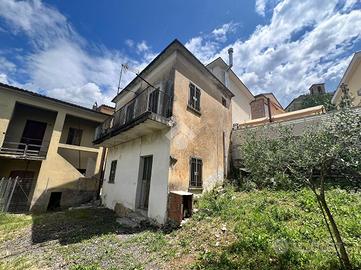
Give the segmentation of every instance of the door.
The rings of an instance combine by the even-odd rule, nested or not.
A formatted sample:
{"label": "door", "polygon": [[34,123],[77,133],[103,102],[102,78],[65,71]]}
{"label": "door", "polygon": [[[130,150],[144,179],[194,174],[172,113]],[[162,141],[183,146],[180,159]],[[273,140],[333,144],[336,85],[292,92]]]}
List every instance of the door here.
{"label": "door", "polygon": [[158,108],[159,94],[159,90],[155,90],[149,94],[149,103],[148,101],[149,106],[148,110],[154,113],[158,113]]}
{"label": "door", "polygon": [[141,157],[141,166],[142,166],[140,182],[140,189],[139,204],[139,208],[144,209],[148,209],[149,201],[150,184],[151,182],[152,164],[153,156],[144,156],[146,157]]}
{"label": "door", "polygon": [[[21,143],[37,145],[41,146],[43,141],[44,136],[47,125],[47,123],[36,121],[31,120],[27,120],[25,127],[22,134]],[[28,148],[31,150],[40,150],[40,147],[36,146],[32,146]]]}

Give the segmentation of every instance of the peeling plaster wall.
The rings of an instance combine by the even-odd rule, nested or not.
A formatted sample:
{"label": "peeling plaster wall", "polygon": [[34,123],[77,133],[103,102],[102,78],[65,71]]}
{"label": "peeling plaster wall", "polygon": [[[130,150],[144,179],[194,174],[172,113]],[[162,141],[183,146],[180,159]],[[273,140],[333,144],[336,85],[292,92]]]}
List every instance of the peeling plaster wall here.
{"label": "peeling plaster wall", "polygon": [[[223,180],[225,171],[228,169],[224,167],[224,153],[226,157],[225,164],[228,164],[228,154],[230,138],[230,133],[232,125],[231,106],[230,98],[222,94],[221,90],[207,79],[208,77],[196,68],[189,64],[183,56],[178,55],[175,68],[173,114],[176,125],[172,128],[170,133],[171,141],[170,150],[171,156],[177,160],[175,164],[171,167],[169,179],[169,190],[188,190],[189,186],[190,170],[190,157],[196,157],[201,158],[203,162],[203,188],[207,190],[211,188],[218,182]],[[187,109],[189,94],[189,83],[191,82],[198,86],[201,90],[201,116]],[[227,101],[227,108],[222,105],[222,97],[225,97]],[[225,132],[225,151],[223,151],[223,132]]]}
{"label": "peeling plaster wall", "polygon": [[[169,151],[170,143],[167,134],[168,130],[159,132],[130,141],[108,149],[104,182],[102,192],[102,199],[106,207],[113,209],[118,202],[124,206],[136,211],[136,199],[138,180],[140,169],[140,160],[141,156],[153,155],[153,163],[152,167],[150,191],[149,198],[148,217],[155,219],[158,223],[164,223],[166,218],[168,187],[169,157]],[[116,169],[115,180],[113,184],[109,182],[110,165],[113,160],[117,160],[117,165]]]}

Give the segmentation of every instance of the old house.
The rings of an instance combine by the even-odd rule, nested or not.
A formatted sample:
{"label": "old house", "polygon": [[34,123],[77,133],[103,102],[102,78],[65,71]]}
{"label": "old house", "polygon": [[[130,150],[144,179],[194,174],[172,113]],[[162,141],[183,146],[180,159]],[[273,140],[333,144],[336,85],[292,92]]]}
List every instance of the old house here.
{"label": "old house", "polygon": [[340,82],[334,95],[332,99],[332,104],[339,105],[341,101],[342,93],[341,85],[346,84],[350,92],[352,99],[352,106],[361,106],[361,51],[355,53]]}
{"label": "old house", "polygon": [[[97,128],[95,144],[108,148],[104,182],[102,192],[103,204],[112,209],[120,207],[137,211],[161,223],[165,222],[169,217],[178,221],[191,212],[192,195],[211,188],[218,182],[222,181],[228,172],[229,160],[230,134],[233,122],[250,119],[250,102],[254,97],[223,61],[217,60],[206,67],[176,39],[167,47],[131,82],[112,100],[116,103],[116,110],[113,116],[108,118],[102,125]],[[238,101],[235,105],[232,98],[236,95]]]}
{"label": "old house", "polygon": [[34,211],[41,211],[75,205],[93,198],[99,189],[99,178],[101,170],[101,163],[104,158],[103,148],[92,144],[95,128],[109,116],[97,111],[41,95],[9,85],[0,84],[0,177],[2,181],[0,197],[5,194],[9,195],[8,188],[4,183],[7,178],[19,178],[14,188],[8,211],[26,211],[30,209]]}

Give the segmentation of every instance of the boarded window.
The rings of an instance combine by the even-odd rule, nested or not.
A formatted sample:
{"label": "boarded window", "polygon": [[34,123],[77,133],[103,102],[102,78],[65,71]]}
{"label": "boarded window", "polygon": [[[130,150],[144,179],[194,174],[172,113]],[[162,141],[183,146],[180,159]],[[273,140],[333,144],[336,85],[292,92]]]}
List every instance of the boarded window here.
{"label": "boarded window", "polygon": [[203,164],[201,159],[195,158],[191,158],[190,163],[190,187],[202,187],[202,166]]}
{"label": "boarded window", "polygon": [[199,88],[194,85],[195,84],[190,83],[189,88],[189,100],[188,105],[192,108],[198,111],[200,111],[200,98],[201,92]]}
{"label": "boarded window", "polygon": [[69,130],[67,139],[66,144],[74,145],[78,145],[79,146],[81,142],[82,134],[83,131],[80,129],[78,129],[70,127]]}
{"label": "boarded window", "polygon": [[111,183],[114,183],[115,177],[116,172],[117,160],[113,160],[111,163],[110,173],[109,176],[109,181],[107,182]]}

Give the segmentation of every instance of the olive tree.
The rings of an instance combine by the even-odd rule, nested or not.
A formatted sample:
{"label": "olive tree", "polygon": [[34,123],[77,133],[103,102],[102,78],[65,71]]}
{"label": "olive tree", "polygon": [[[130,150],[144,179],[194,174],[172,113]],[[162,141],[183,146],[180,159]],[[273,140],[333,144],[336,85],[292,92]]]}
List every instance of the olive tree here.
{"label": "olive tree", "polygon": [[346,269],[352,269],[346,249],[339,230],[326,199],[326,191],[329,184],[345,183],[352,184],[360,184],[361,170],[361,115],[354,110],[345,109],[329,116],[319,124],[311,126],[298,136],[294,135],[292,128],[276,128],[262,127],[249,132],[241,148],[243,164],[251,173],[250,177],[260,187],[295,188],[306,186],[313,191],[330,234],[342,266]]}

